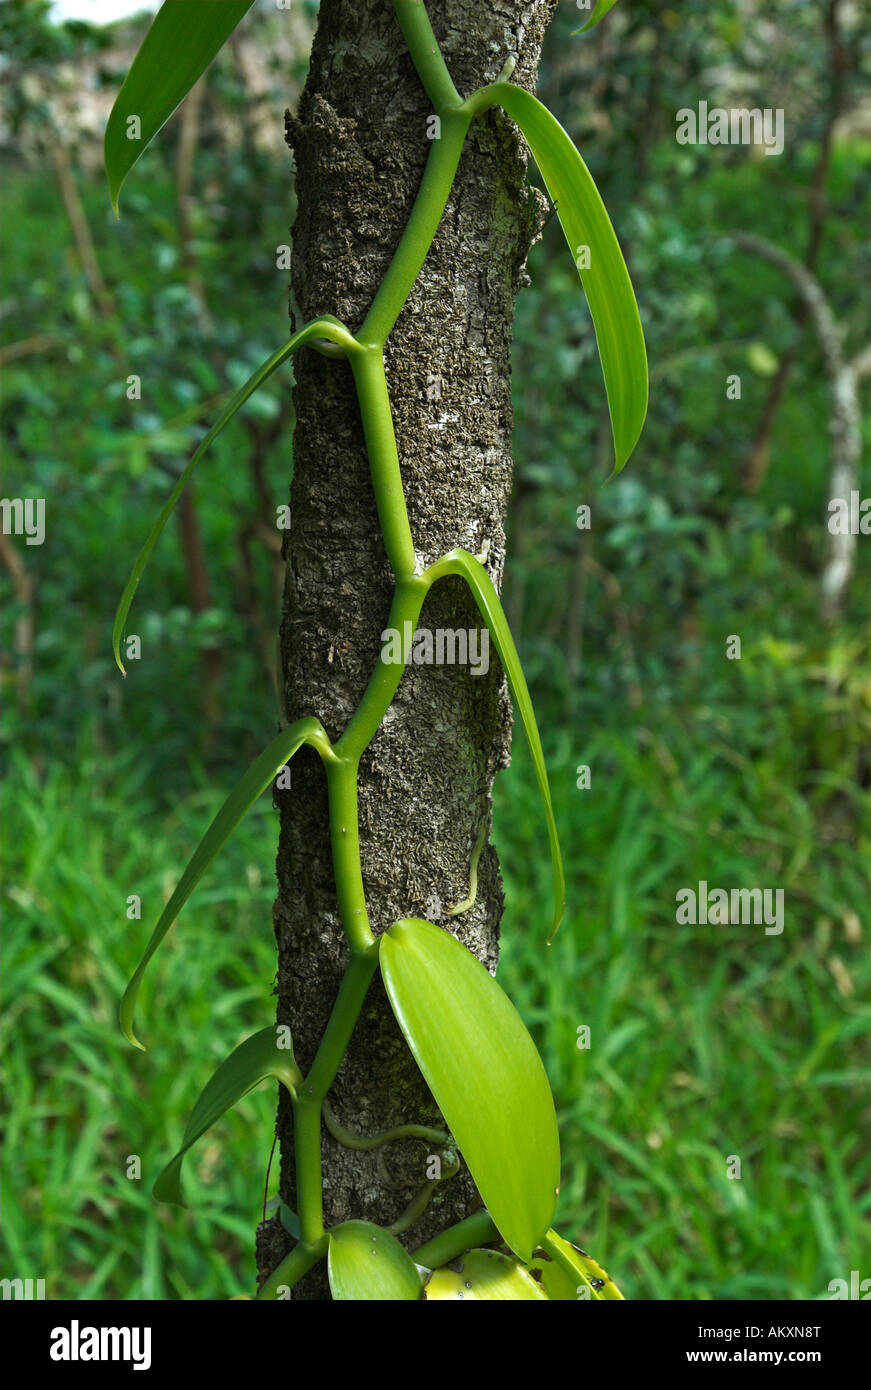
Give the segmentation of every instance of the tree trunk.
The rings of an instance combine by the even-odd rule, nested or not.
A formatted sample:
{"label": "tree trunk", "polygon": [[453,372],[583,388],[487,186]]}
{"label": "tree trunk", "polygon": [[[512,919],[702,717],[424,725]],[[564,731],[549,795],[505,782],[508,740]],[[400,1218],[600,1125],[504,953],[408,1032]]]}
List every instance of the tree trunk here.
{"label": "tree trunk", "polygon": [[[542,201],[525,184],[526,149],[507,117],[493,112],[473,124],[441,227],[387,345],[385,360],[412,533],[421,566],[457,546],[481,554],[498,589],[505,559],[504,522],[512,479],[510,349],[514,301],[542,216]],[[427,154],[430,108],[388,0],[322,0],[309,75],[296,118],[287,117],[287,136],[296,156],[298,211],[293,233],[292,320],[297,326],[321,313],[335,314],[355,332],[371,304],[409,215]],[[448,927],[493,971],[503,901],[497,856],[488,844],[480,857],[476,901],[460,916],[447,910],[468,895],[470,860],[482,822],[490,818],[492,780],[508,760],[512,713],[496,655],[487,674],[474,677],[466,665],[408,667],[384,724],[360,764],[360,838],[369,917],[376,935],[402,916],[420,916]],[[344,731],[377,661],[394,584],[379,528],[349,364],[305,350],[296,360],[294,465],[281,648],[286,720],[316,714],[334,741]],[[323,769],[314,751],[303,748],[293,762],[291,789],[277,793],[281,819],[274,921],[279,954],[278,1020],[290,1024],[300,1067],[309,1067],[330,1012],[348,954],[335,899]],[[329,1098],[341,1124],[363,1135],[409,1121],[438,1126],[438,1111],[402,1038],[377,975]],[[512,80],[533,89],[542,36],[557,1],[436,0],[429,15],[455,84],[463,96],[498,76],[509,56],[517,59]],[[356,1217],[387,1225],[397,1220],[425,1179],[429,1144],[410,1139],[373,1153],[342,1147],[323,1129],[325,1225]],[[466,1168],[440,1185],[423,1216],[400,1239],[411,1249],[479,1204]],[[460,581],[449,579],[427,596],[420,628],[479,629],[478,611]],[[280,1103],[281,1197],[296,1209],[291,1109]],[[259,1232],[258,1257],[261,1279],[273,1269],[292,1242],[274,1218]],[[293,1289],[295,1299],[329,1298],[323,1264]]]}

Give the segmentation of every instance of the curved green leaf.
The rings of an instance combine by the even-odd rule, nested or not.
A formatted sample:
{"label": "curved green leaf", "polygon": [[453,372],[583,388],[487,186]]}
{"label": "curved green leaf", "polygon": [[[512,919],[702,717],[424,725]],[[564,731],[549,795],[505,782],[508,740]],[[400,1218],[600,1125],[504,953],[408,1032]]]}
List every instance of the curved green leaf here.
{"label": "curved green leaf", "polygon": [[198,446],[171,493],[149,534],[136,561],[121,598],[114,621],[112,637],[115,660],[122,674],[126,674],[120,653],[120,647],[126,621],[132,601],[149,557],[160,534],[191,474],[211,444],[250,396],[299,346],[316,337],[325,337],[347,349],[355,348],[356,342],[339,321],[329,316],[324,316],[305,325],[263,363],[234,395]]}
{"label": "curved green leaf", "polygon": [[292,1094],[302,1079],[291,1049],[279,1047],[279,1036],[274,1025],[259,1031],[241,1043],[217,1069],[197,1099],[184,1132],[182,1146],[155,1181],[152,1191],[158,1200],[184,1206],[180,1182],[182,1162],[189,1148],[228,1110],[263,1080],[273,1077],[283,1083]]}
{"label": "curved green leaf", "polygon": [[317,719],[308,717],[298,721],[281,732],[256,759],[236,785],[215,817],[189,862],[177,886],[163,910],[142,958],[124,993],[121,1005],[121,1027],[128,1041],[145,1051],[133,1032],[133,1016],[137,994],[147,965],[199,880],[239,822],[285,764],[305,741],[323,753],[328,744],[325,732]]}
{"label": "curved green leaf", "polygon": [[359,1300],[419,1300],[422,1296],[421,1278],[409,1254],[389,1232],[369,1222],[357,1220],[342,1224],[330,1231],[328,1255],[328,1277],[333,1298],[338,1301]]}
{"label": "curved green leaf", "polygon": [[550,1297],[560,1301],[576,1300],[582,1295],[578,1291],[587,1288],[589,1300],[602,1301],[625,1301],[624,1296],[605,1270],[585,1252],[571,1244],[551,1228],[541,1240],[541,1246],[548,1259],[543,1259],[539,1252],[531,1263],[531,1268],[541,1270],[542,1281]]}
{"label": "curved green leaf", "polygon": [[[641,432],[647,409],[647,362],[643,332],[633,289],[617,238],[597,188],[573,142],[554,116],[533,95],[514,85],[499,83],[484,89],[517,123],[530,147],[555,208],[580,275],[591,312],[607,393],[615,450],[615,474],[625,465]],[[588,247],[590,263],[588,268],[582,263]]]}
{"label": "curved green leaf", "polygon": [[586,23],[578,29],[571,32],[572,36],[588,31],[597,25],[613,7],[617,0],[598,0],[591,16]]}
{"label": "curved green leaf", "polygon": [[490,974],[462,944],[441,928],[420,919],[404,919],[394,924],[380,939],[379,957],[383,980],[397,1021],[463,1155],[489,1213],[510,1248],[527,1260],[548,1229],[554,1211],[559,1180],[559,1142],[553,1101],[542,1062],[516,1009]]}
{"label": "curved green leaf", "polygon": [[533,762],[537,783],[544,808],[549,840],[554,888],[554,921],[548,940],[552,940],[561,920],[565,905],[565,881],[545,762],[539,733],[527,684],[506,616],[495,588],[482,564],[468,552],[459,549],[450,552],[424,573],[424,579],[434,582],[448,574],[460,575],[468,584],[491,634],[507,677],[512,696],[521,720]]}
{"label": "curved green leaf", "polygon": [[[165,0],[151,25],[127,75],[109,116],[104,139],[104,157],[112,206],[117,214],[120,189],[131,168],[215,56],[229,35],[250,8],[254,0]],[[131,124],[131,118],[138,120],[138,126]]]}
{"label": "curved green leaf", "polygon": [[524,1267],[512,1258],[496,1251],[481,1249],[466,1252],[450,1265],[434,1271],[425,1285],[424,1297],[427,1301],[458,1300],[548,1300],[548,1295]]}
{"label": "curved green leaf", "polygon": [[580,1288],[583,1282],[576,1273],[570,1278],[551,1256],[539,1249],[534,1254],[527,1267],[531,1275],[545,1291],[548,1298],[552,1301],[576,1301],[579,1297],[590,1298],[594,1297],[588,1285],[583,1285],[587,1293],[581,1293]]}

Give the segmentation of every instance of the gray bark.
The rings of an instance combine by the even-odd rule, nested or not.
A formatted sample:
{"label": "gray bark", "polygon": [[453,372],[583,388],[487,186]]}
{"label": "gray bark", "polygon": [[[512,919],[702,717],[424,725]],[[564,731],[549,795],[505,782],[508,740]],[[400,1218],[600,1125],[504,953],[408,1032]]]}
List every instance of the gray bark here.
{"label": "gray bark", "polygon": [[[493,112],[472,127],[445,216],[418,280],[387,345],[386,364],[412,533],[419,558],[427,564],[455,546],[487,554],[487,569],[498,589],[505,559],[504,524],[512,477],[510,351],[514,300],[542,220],[542,203],[525,185],[526,149],[507,116]],[[296,157],[298,209],[293,231],[292,320],[297,326],[320,313],[333,313],[356,331],[374,297],[408,217],[429,148],[427,117],[432,113],[388,0],[322,0],[309,77],[287,137]],[[503,898],[497,856],[488,844],[480,859],[476,904],[461,916],[447,916],[447,908],[467,895],[470,856],[483,819],[490,817],[492,780],[508,760],[512,712],[495,652],[487,675],[475,677],[464,666],[411,666],[360,770],[360,831],[369,916],[376,935],[402,916],[421,916],[450,928],[491,969],[495,969]],[[316,714],[333,740],[345,729],[376,663],[393,589],[379,528],[355,395],[348,365],[307,351],[296,360],[294,467],[281,645],[286,720]],[[310,1065],[348,956],[335,901],[324,779],[316,754],[304,748],[293,762],[291,789],[278,795],[281,823],[274,922],[279,953],[278,1020],[291,1025],[299,1063]],[[439,1124],[438,1112],[400,1034],[377,976],[329,1099],[341,1123],[363,1134],[408,1122]],[[512,80],[533,90],[541,41],[557,0],[437,0],[428,11],[454,81],[462,95],[497,77],[510,54],[518,61]],[[400,1215],[424,1180],[428,1145],[409,1140],[376,1154],[343,1149],[323,1130],[325,1223],[356,1217],[388,1225]],[[411,1249],[479,1204],[466,1169],[441,1185],[424,1216],[401,1239]],[[480,628],[478,612],[460,581],[451,579],[428,596],[419,625],[429,628]],[[279,1106],[282,1198],[296,1209],[291,1109]],[[257,1255],[263,1278],[291,1245],[274,1220],[261,1229]],[[322,1266],[293,1291],[301,1299],[329,1298]]]}

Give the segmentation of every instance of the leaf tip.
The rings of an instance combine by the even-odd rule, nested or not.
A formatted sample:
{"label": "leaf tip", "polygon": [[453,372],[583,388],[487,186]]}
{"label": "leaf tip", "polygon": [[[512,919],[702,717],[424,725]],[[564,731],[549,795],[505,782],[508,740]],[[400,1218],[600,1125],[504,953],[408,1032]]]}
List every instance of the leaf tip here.
{"label": "leaf tip", "polygon": [[129,998],[130,986],[122,999],[120,1014],[120,1024],[122,1032],[127,1041],[136,1048],[144,1052],[148,1050],[136,1036],[133,1030],[133,1012],[134,998]]}
{"label": "leaf tip", "polygon": [[110,166],[111,162],[108,145],[110,125],[107,126],[104,136],[104,164],[107,180],[110,203],[117,219],[120,218],[119,204],[120,184],[114,177]]}
{"label": "leaf tip", "polygon": [[152,1195],[154,1199],[184,1209],[186,1205],[178,1181],[173,1182],[167,1179],[166,1174],[160,1174],[152,1186]]}
{"label": "leaf tip", "polygon": [[115,663],[122,675],[126,677],[126,669],[121,654],[121,643],[123,636],[123,628],[116,623],[113,627],[112,638],[112,647]]}

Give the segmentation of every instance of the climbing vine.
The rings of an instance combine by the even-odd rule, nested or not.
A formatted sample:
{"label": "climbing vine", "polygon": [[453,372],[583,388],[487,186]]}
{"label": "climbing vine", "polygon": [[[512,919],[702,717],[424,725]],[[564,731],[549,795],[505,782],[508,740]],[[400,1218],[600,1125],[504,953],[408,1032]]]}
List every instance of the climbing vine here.
{"label": "climbing vine", "polygon": [[[554,1104],[542,1062],[517,1011],[491,975],[451,933],[429,922],[406,917],[376,937],[368,918],[358,838],[357,784],[360,759],[378,731],[397,690],[425,597],[447,575],[465,581],[497,650],[531,751],[549,841],[554,897],[551,937],[564,913],[565,883],[541,742],[523,671],[499,597],[479,557],[455,548],[424,569],[418,560],[406,505],[384,364],[384,345],[412,289],[444,212],[469,127],[484,111],[499,106],[517,123],[533,154],[568,241],[590,307],[606,387],[618,471],[635,446],[647,408],[646,356],[637,306],[619,245],[591,176],[568,136],[548,110],[524,89],[511,84],[512,59],[498,80],[463,98],[456,90],[436,41],[422,0],[393,0],[399,26],[439,123],[418,193],[391,263],[362,324],[353,331],[329,314],[310,321],[273,354],[234,395],[196,450],[145,541],[124,591],[114,622],[113,645],[119,669],[126,619],[148,558],[186,483],[214,440],[252,393],[295,352],[305,347],[346,361],[355,383],[379,520],[395,584],[387,627],[402,636],[401,661],[383,651],[357,709],[339,738],[332,742],[315,714],[280,731],[244,774],[205,833],[160,917],[121,1002],[121,1028],[135,1046],[134,1007],[145,969],[197,883],[242,817],[304,743],[318,752],[326,778],[336,895],[348,948],[347,970],[310,1069],[300,1073],[287,1027],[264,1028],[237,1047],[212,1076],[193,1109],[180,1149],[153,1185],[156,1198],[180,1204],[182,1158],[199,1137],[244,1094],[270,1076],[285,1086],[292,1102],[297,1183],[296,1244],[259,1291],[258,1298],[284,1297],[319,1260],[326,1259],[334,1299],[502,1298],[621,1298],[602,1268],[552,1230],[559,1185],[559,1145]],[[481,1195],[484,1208],[409,1254],[395,1237],[417,1219],[438,1177],[430,1180],[390,1230],[360,1220],[324,1228],[321,1155],[322,1123],[344,1144],[375,1148],[410,1136],[437,1147],[441,1179],[456,1172],[461,1152]],[[167,0],[155,18],[115,103],[106,129],[106,164],[113,207],[132,165],[250,7],[252,0]],[[379,969],[399,1026],[445,1119],[448,1133],[408,1123],[369,1139],[343,1131],[326,1101],[373,977]],[[454,916],[472,905],[480,840],[472,860],[469,897],[451,910]],[[598,21],[615,0],[600,0],[587,26]]]}

